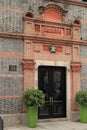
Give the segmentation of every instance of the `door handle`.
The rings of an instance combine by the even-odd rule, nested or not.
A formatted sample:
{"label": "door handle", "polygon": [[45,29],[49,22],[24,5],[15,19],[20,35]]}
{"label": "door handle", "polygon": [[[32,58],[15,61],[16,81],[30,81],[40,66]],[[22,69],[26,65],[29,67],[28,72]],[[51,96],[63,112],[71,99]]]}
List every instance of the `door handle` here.
{"label": "door handle", "polygon": [[51,97],[49,97],[49,100],[51,104]]}
{"label": "door handle", "polygon": [[53,103],[54,102],[53,97],[49,97],[50,104],[51,103]]}
{"label": "door handle", "polygon": [[54,102],[53,96],[51,99],[52,103]]}

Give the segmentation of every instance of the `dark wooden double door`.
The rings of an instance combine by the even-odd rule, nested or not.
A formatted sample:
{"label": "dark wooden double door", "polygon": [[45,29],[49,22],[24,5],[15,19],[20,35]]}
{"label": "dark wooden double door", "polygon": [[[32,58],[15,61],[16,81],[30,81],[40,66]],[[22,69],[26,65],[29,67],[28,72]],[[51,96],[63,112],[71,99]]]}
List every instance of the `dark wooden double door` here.
{"label": "dark wooden double door", "polygon": [[53,118],[66,117],[66,69],[65,67],[61,67],[45,66],[39,66],[38,71],[38,88],[44,92],[45,96],[45,104],[43,108],[39,109],[39,118],[44,118],[42,119],[49,118]]}

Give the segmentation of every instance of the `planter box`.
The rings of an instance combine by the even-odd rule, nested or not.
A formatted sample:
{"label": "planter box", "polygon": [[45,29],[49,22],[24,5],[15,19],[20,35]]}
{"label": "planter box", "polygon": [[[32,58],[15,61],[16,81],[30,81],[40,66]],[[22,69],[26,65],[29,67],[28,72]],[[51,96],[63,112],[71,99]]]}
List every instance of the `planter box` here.
{"label": "planter box", "polygon": [[80,116],[80,121],[83,123],[87,123],[87,106],[84,106],[79,104],[79,108]]}
{"label": "planter box", "polygon": [[28,127],[29,127],[33,128],[37,126],[38,118],[38,106],[29,106],[27,109],[27,121]]}

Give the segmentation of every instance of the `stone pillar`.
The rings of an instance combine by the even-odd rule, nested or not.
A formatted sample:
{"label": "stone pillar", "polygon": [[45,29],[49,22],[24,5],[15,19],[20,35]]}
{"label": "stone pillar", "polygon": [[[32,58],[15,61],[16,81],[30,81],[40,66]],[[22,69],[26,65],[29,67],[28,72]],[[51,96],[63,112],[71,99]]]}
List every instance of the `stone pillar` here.
{"label": "stone pillar", "polygon": [[79,62],[72,62],[71,65],[71,86],[72,84],[71,91],[71,105],[72,111],[73,111],[77,110],[77,106],[75,100],[75,96],[78,90],[79,92],[80,88],[80,75],[81,67],[81,63]]}
{"label": "stone pillar", "polygon": [[28,88],[34,88],[34,64],[35,66],[34,60],[28,60],[24,59],[23,62],[24,76],[24,90]]}
{"label": "stone pillar", "polygon": [[79,19],[75,19],[73,25],[73,40],[75,40],[79,41],[80,39],[80,32],[81,24]]}
{"label": "stone pillar", "polygon": [[24,39],[24,55],[22,63],[23,64],[24,76],[24,90],[27,88],[33,88],[34,86],[34,65],[35,65],[33,57],[33,43],[31,41],[27,40]]}

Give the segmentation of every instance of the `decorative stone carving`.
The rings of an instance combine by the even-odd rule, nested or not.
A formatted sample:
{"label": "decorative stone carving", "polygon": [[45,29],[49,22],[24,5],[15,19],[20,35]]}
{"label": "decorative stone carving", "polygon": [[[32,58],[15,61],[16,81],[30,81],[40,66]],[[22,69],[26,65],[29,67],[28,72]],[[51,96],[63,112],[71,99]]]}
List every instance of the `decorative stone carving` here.
{"label": "decorative stone carving", "polygon": [[37,19],[36,19],[31,11],[29,11],[25,12],[24,17],[24,33],[23,38],[25,39],[29,39],[29,37],[33,37],[31,38],[38,37],[46,37],[60,39],[65,39],[63,40],[68,39],[66,40],[72,39],[76,41],[80,40],[80,33],[81,23],[79,19],[75,19],[72,23],[73,24],[68,24],[67,21],[66,21],[64,16],[66,15],[68,11],[65,10],[59,6],[55,4],[48,4],[48,5],[44,7],[42,6],[39,7],[38,10],[40,14],[39,18]]}
{"label": "decorative stone carving", "polygon": [[81,25],[81,23],[79,19],[75,19],[73,22],[73,24]]}
{"label": "decorative stone carving", "polygon": [[[34,31],[41,30],[43,33],[50,34],[55,34],[58,38],[58,36],[62,38],[64,37],[68,37],[69,40],[72,36],[71,29],[71,27],[66,27],[66,30],[63,26],[62,24],[60,27],[54,26],[43,25],[42,24],[41,29],[37,28],[38,29]],[[35,27],[35,29],[36,29],[36,28]],[[38,32],[39,32],[40,31],[38,31]]]}
{"label": "decorative stone carving", "polygon": [[[64,34],[64,29],[61,27],[57,28],[59,27],[54,27],[50,26],[42,25],[42,28],[43,32],[50,33],[56,33],[60,35]],[[66,31],[66,33],[67,33],[67,32]]]}
{"label": "decorative stone carving", "polygon": [[55,4],[50,4],[45,7],[41,6],[38,8],[39,12],[41,15],[41,17],[39,18],[44,19],[52,19],[50,20],[54,19],[52,20],[58,20],[62,22],[65,22],[64,17],[68,11],[64,10],[59,6]]}
{"label": "decorative stone carving", "polygon": [[22,63],[23,65],[23,69],[26,70],[33,70],[34,68],[35,63],[34,60],[28,60],[24,59]]}
{"label": "decorative stone carving", "polygon": [[81,70],[81,68],[82,66],[80,62],[78,63],[71,63],[71,70],[74,72],[80,72]]}
{"label": "decorative stone carving", "polygon": [[40,25],[39,24],[35,24],[35,30],[36,32],[40,32]]}

